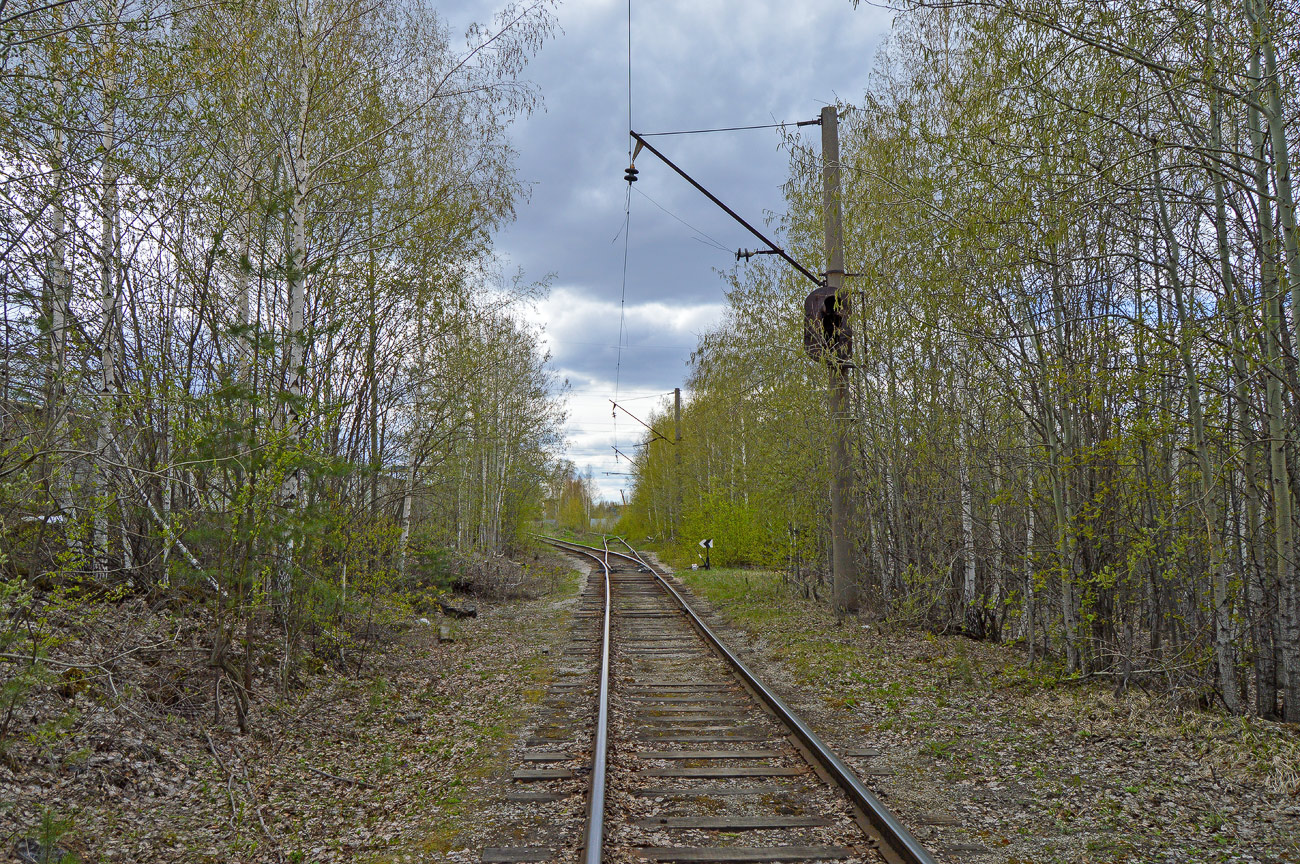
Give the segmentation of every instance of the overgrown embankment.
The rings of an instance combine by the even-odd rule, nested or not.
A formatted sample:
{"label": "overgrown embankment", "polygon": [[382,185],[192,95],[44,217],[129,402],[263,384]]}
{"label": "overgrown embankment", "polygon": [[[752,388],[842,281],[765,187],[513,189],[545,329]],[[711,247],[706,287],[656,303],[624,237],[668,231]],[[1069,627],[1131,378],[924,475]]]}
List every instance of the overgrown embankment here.
{"label": "overgrown embankment", "polygon": [[287,675],[275,667],[273,649],[249,689],[245,735],[238,731],[229,683],[207,664],[212,652],[200,613],[152,609],[140,598],[79,607],[76,618],[47,618],[47,657],[10,721],[0,766],[0,860],[245,862],[436,861],[451,848],[486,779],[494,776],[527,713],[551,675],[550,648],[561,635],[547,624],[575,593],[574,573],[556,564],[533,565],[548,572],[528,584],[531,599],[476,601],[477,618],[452,619],[389,599],[385,625],[354,634],[370,641],[343,665],[308,656]]}
{"label": "overgrown embankment", "polygon": [[969,844],[961,860],[1016,862],[1300,862],[1300,728],[1180,707],[1164,696],[1133,691],[1115,696],[1110,682],[1063,677],[1057,667],[1028,667],[1017,649],[962,638],[886,629],[855,618],[837,620],[831,611],[784,588],[779,575],[766,571],[717,570],[680,573],[687,583],[733,625],[735,645],[764,668],[829,741],[874,745],[881,750],[867,778],[906,819],[926,814],[951,825],[940,844]]}

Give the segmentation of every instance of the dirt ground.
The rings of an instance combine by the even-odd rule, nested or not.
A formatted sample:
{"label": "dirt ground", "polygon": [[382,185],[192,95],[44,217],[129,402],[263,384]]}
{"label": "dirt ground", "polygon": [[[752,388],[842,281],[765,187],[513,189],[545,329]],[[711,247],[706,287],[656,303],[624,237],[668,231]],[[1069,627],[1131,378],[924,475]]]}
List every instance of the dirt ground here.
{"label": "dirt ground", "polygon": [[1300,727],[1179,708],[1167,698],[1133,691],[1118,697],[1104,683],[1066,683],[1027,667],[1021,650],[964,639],[888,630],[854,618],[839,621],[822,605],[802,600],[782,588],[775,573],[714,570],[680,574],[721,620],[730,642],[758,668],[831,745],[841,748],[877,748],[881,755],[856,762],[861,776],[943,860],[1019,864],[1088,862],[1300,862]]}
{"label": "dirt ground", "polygon": [[[210,705],[201,714],[159,704],[158,681],[204,674],[201,661],[186,661],[184,651],[202,652],[200,634],[185,635],[186,624],[134,601],[99,610],[80,635],[68,631],[54,657],[112,661],[69,686],[61,676],[29,703],[0,765],[0,860],[62,861],[101,862],[439,862],[469,854],[460,838],[488,784],[499,783],[519,733],[552,675],[552,648],[562,637],[573,601],[577,574],[570,574],[551,595],[538,600],[478,605],[478,618],[454,621],[413,616],[370,654],[360,673],[344,675],[327,669],[306,677],[292,697],[254,699],[247,735],[239,735],[231,717],[214,724]],[[439,642],[439,624],[450,625],[454,641]]]}
{"label": "dirt ground", "polygon": [[[113,659],[90,678],[60,674],[32,704],[0,765],[0,860],[32,860],[37,848],[53,848],[84,862],[477,862],[492,815],[560,660],[575,601],[576,573],[561,590],[537,600],[479,605],[479,618],[453,622],[454,642],[438,642],[438,617],[425,624],[413,617],[353,675],[320,670],[292,698],[255,701],[246,736],[231,721],[163,705],[158,684],[182,674],[181,649],[201,651],[197,635],[177,631],[175,619],[128,602],[85,624],[96,643],[72,634],[56,656]],[[1116,698],[1105,685],[1067,684],[1027,667],[1017,650],[951,637],[892,631],[854,619],[839,622],[825,608],[785,593],[771,573],[716,571],[684,574],[729,640],[834,747],[880,751],[852,764],[943,862],[1084,862],[1300,862],[1300,729],[1185,709],[1137,691]]]}

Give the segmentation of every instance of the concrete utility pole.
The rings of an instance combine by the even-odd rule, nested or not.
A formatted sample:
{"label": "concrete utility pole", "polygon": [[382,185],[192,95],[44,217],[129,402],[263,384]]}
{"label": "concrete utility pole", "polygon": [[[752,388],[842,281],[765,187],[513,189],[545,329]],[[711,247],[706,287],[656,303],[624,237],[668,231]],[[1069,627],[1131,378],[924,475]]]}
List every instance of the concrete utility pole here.
{"label": "concrete utility pole", "polygon": [[680,426],[681,414],[681,391],[679,387],[674,389],[674,412],[675,434],[675,441],[680,443],[682,435]]}
{"label": "concrete utility pole", "polygon": [[[858,579],[849,532],[853,505],[851,491],[853,466],[849,454],[849,404],[848,381],[849,356],[837,344],[825,353],[829,371],[829,405],[832,429],[832,438],[830,447],[832,531],[832,602],[838,612],[855,612],[858,608]],[[843,291],[845,269],[844,262],[841,199],[841,178],[837,107],[829,104],[821,110],[824,196],[824,227],[827,262],[826,288],[833,292],[843,326],[847,327],[850,307],[848,295]]]}
{"label": "concrete utility pole", "polygon": [[[682,504],[681,448],[676,445],[674,451],[673,505],[675,517],[670,524],[674,526],[673,532],[675,535],[675,527],[681,518]],[[675,445],[680,443],[682,439],[681,430],[681,391],[678,386],[674,391],[674,403]]]}
{"label": "concrete utility pole", "polygon": [[[848,377],[852,354],[851,329],[849,324],[850,298],[843,290],[844,273],[837,108],[829,106],[822,108],[820,119],[798,122],[799,127],[818,124],[822,127],[825,233],[827,268],[824,279],[819,277],[730,208],[635,131],[629,130],[637,145],[634,155],[645,149],[652,153],[766,245],[757,251],[738,250],[737,260],[759,254],[776,254],[818,286],[805,301],[805,350],[812,359],[827,361],[830,381],[829,406],[832,423],[832,439],[830,447],[832,530],[832,600],[837,612],[856,612],[859,606],[858,581],[849,529],[852,522],[852,486],[853,466],[850,459],[849,435],[850,431]],[[634,183],[638,172],[630,165],[624,179]],[[678,437],[680,441],[680,423],[678,411]]]}

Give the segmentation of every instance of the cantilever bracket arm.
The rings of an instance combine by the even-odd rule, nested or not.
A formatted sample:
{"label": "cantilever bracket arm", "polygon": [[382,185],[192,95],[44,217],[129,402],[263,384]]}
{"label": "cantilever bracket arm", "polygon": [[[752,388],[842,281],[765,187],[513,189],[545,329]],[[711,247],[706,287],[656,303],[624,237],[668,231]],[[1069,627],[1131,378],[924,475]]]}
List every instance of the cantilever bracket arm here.
{"label": "cantilever bracket arm", "polygon": [[642,136],[631,129],[629,133],[638,143],[637,150],[644,149],[648,150],[687,181],[716,205],[760,240],[767,245],[769,252],[761,253],[779,255],[801,273],[821,288],[826,285],[825,279],[815,275],[720,200],[678,166],[661,153]]}
{"label": "cantilever bracket arm", "polygon": [[650,440],[664,440],[671,444],[677,443],[660,433],[644,421],[612,399],[608,399],[614,407],[615,412],[620,410],[651,432],[654,437]]}
{"label": "cantilever bracket arm", "polygon": [[[612,447],[616,454],[620,455],[630,463],[635,465],[635,460],[631,457],[621,451],[616,445]],[[610,471],[605,473],[611,473]]]}

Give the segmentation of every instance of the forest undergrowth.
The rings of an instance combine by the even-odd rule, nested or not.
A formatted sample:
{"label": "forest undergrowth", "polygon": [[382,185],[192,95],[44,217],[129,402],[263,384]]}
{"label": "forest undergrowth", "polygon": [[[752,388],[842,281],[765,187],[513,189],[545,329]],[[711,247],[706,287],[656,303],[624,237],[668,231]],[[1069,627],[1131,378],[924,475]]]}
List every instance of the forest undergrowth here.
{"label": "forest undergrowth", "polygon": [[736,628],[737,647],[752,656],[832,745],[880,748],[866,779],[910,825],[927,813],[952,826],[964,849],[961,860],[1016,862],[1300,862],[1300,727],[1206,710],[1139,687],[1117,694],[1113,681],[1069,675],[1052,659],[1030,666],[1020,648],[887,626],[856,616],[838,618],[824,604],[801,598],[772,571],[720,569],[681,572],[688,585]]}
{"label": "forest undergrowth", "polygon": [[430,592],[389,596],[378,613],[346,622],[353,648],[343,657],[307,653],[292,671],[277,668],[277,653],[270,649],[246,691],[245,734],[237,723],[234,691],[239,685],[212,669],[202,614],[126,597],[76,604],[74,616],[47,605],[41,618],[49,655],[19,708],[9,712],[0,766],[0,860],[54,862],[131,861],[244,862],[437,861],[457,832],[476,779],[494,775],[526,706],[539,698],[549,674],[548,641],[558,629],[539,626],[549,606],[576,589],[569,569],[541,559],[525,569],[479,564],[463,574],[477,595],[441,595],[458,612],[475,606],[476,618],[445,616]]}

